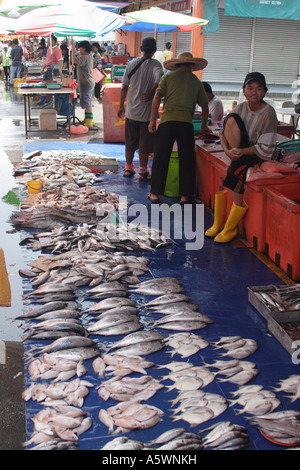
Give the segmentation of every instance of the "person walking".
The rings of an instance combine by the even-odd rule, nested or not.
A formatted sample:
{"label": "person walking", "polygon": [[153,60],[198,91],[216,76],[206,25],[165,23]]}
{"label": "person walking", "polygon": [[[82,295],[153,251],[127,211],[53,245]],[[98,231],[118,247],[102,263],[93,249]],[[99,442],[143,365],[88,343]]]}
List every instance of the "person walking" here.
{"label": "person walking", "polygon": [[9,81],[10,69],[10,59],[8,55],[8,45],[6,44],[4,44],[3,49],[1,55],[1,59],[4,72],[5,76],[6,83],[10,82]]}
{"label": "person walking", "polygon": [[75,50],[75,44],[72,40],[72,66],[77,65],[77,78],[79,86],[80,94],[80,102],[81,108],[85,110],[85,114],[84,125],[89,128],[93,128],[93,115],[92,102],[95,83],[94,79],[92,75],[93,64],[92,47],[88,40],[80,41],[78,45],[79,53],[76,57]]}
{"label": "person walking", "polygon": [[17,78],[21,78],[22,66],[23,49],[19,44],[19,42],[17,38],[16,38],[12,40],[12,46],[10,54],[11,65],[10,68],[10,86],[14,87],[14,79]]}
{"label": "person walking", "polygon": [[276,113],[273,107],[264,101],[264,97],[268,89],[264,75],[258,72],[250,72],[244,79],[243,90],[246,100],[235,107],[233,111],[225,118],[222,132],[220,137],[223,150],[231,160],[223,186],[230,190],[233,200],[233,204],[226,221],[227,189],[215,193],[215,206],[214,223],[204,234],[209,237],[214,237],[214,242],[223,243],[231,241],[238,234],[238,225],[248,208],[243,199],[244,187],[248,169],[272,158],[276,149],[277,127],[278,123]]}
{"label": "person walking", "polygon": [[[149,132],[148,127],[150,119],[152,102],[156,89],[163,74],[163,69],[161,63],[152,57],[156,51],[156,40],[152,37],[147,37],[142,40],[141,49],[143,55],[129,62],[126,68],[123,76],[118,117],[121,118],[125,115],[125,152],[126,160],[124,174],[125,177],[132,177],[135,173],[133,160],[135,151],[139,150],[139,180],[146,181],[150,176],[150,171],[148,165],[149,155],[153,153],[154,147],[154,136]],[[127,96],[126,111],[125,108],[125,100]]]}
{"label": "person walking", "polygon": [[[204,133],[209,132],[207,127],[208,109],[208,98],[201,82],[192,71],[201,70],[206,67],[207,61],[202,58],[194,58],[190,52],[184,52],[175,59],[165,62],[164,66],[169,72],[162,77],[153,100],[149,131],[156,136],[154,158],[152,167],[151,190],[147,197],[153,203],[160,203],[159,195],[163,194],[167,177],[170,156],[176,139],[178,145],[179,167],[179,190],[182,204],[189,202],[194,194],[195,156],[195,149],[193,119],[196,104],[202,107],[202,119],[200,132]],[[156,120],[159,107],[163,98],[164,105],[158,126],[156,130]]]}

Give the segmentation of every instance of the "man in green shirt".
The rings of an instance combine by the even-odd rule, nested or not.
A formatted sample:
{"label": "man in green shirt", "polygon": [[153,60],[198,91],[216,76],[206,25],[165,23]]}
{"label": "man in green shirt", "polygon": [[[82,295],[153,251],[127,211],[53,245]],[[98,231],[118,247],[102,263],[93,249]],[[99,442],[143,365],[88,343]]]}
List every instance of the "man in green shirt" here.
{"label": "man in green shirt", "polygon": [[[165,62],[164,66],[170,73],[165,74],[160,81],[152,105],[151,119],[149,125],[149,131],[154,134],[156,133],[155,152],[152,168],[151,191],[148,197],[152,203],[159,203],[159,195],[163,194],[168,171],[169,160],[175,140],[177,139],[179,160],[179,191],[181,195],[181,203],[189,202],[194,192],[195,156],[193,117],[197,103],[202,109],[202,120],[200,132],[204,134],[209,131],[207,127],[208,109],[208,99],[202,83],[193,72],[205,68],[207,64],[207,60],[200,58],[195,58],[188,52],[180,54],[178,58]],[[157,131],[156,128],[156,120],[159,107],[163,98],[163,110]]]}

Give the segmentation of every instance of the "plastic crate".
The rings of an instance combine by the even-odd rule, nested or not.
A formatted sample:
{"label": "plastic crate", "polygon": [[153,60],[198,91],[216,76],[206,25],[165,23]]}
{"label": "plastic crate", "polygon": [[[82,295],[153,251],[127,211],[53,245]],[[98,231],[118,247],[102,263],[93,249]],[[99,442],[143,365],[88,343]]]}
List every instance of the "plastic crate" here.
{"label": "plastic crate", "polygon": [[103,90],[102,100],[103,106],[103,120],[104,142],[117,143],[121,142],[125,142],[125,118],[119,118],[117,114],[119,108],[120,102],[120,95],[122,84],[113,83],[104,85]]}
{"label": "plastic crate", "polygon": [[292,279],[296,281],[300,281],[300,245],[299,241],[300,225],[300,180],[296,183],[292,183],[284,185],[277,185],[264,188],[266,212],[266,229],[265,233],[266,245],[266,255]]}
{"label": "plastic crate", "polygon": [[245,183],[245,189],[244,200],[248,206],[248,210],[243,219],[243,228],[244,236],[249,243],[259,252],[265,252],[266,234],[266,219],[267,215],[266,196],[265,189],[274,187],[283,189],[287,186],[300,183],[300,175],[299,174],[289,174],[282,178],[270,178],[263,180],[258,180],[254,182]]}

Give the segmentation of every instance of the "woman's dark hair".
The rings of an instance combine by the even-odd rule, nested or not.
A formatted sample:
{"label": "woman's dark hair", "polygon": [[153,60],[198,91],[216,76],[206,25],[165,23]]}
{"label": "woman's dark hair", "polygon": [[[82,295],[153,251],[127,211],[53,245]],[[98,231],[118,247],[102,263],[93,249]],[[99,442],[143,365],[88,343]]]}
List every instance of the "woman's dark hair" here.
{"label": "woman's dark hair", "polygon": [[84,40],[84,41],[79,42],[78,46],[79,48],[83,48],[87,51],[86,52],[90,53],[92,49],[92,47],[88,41]]}
{"label": "woman's dark hair", "polygon": [[92,48],[93,46],[96,47],[99,52],[101,52],[101,48],[98,42],[94,42],[93,44],[92,42]]}
{"label": "woman's dark hair", "polygon": [[166,43],[166,48],[169,49],[171,49],[171,43],[169,42]]}

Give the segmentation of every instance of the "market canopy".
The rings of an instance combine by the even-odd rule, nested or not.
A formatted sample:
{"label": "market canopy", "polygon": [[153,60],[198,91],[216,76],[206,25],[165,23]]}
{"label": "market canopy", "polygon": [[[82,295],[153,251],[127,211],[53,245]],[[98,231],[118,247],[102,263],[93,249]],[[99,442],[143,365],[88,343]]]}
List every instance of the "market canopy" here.
{"label": "market canopy", "polygon": [[35,8],[42,7],[52,6],[61,4],[63,0],[44,0],[46,1],[38,0],[2,0],[0,3],[0,14],[13,18],[18,18],[22,15]]}
{"label": "market canopy", "polygon": [[32,10],[16,20],[16,33],[47,37],[53,33],[56,37],[69,36],[92,38],[98,35],[102,35],[119,28],[125,24],[125,20],[121,16],[109,11],[103,10],[86,2],[74,2],[62,5],[39,8]]}
{"label": "market canopy", "polygon": [[230,16],[234,16],[258,18],[286,19],[295,20],[300,20],[300,0],[278,0],[274,1],[258,0],[254,2],[249,2],[249,0],[225,0],[225,15]]}
{"label": "market canopy", "polygon": [[120,29],[125,30],[144,32],[165,32],[190,31],[205,25],[210,22],[207,20],[167,10],[157,7],[152,7],[148,9],[131,12],[124,15],[124,17],[135,21],[135,23],[121,27]]}

